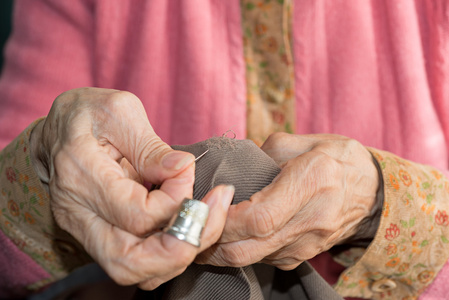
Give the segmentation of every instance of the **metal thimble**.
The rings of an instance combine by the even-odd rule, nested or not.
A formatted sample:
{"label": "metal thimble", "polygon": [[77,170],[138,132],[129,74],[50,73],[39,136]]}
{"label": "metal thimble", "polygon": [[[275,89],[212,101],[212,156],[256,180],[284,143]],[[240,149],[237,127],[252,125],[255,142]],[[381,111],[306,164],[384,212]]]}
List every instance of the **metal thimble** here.
{"label": "metal thimble", "polygon": [[172,218],[168,226],[164,231],[174,236],[180,240],[185,241],[197,247],[199,247],[202,232],[207,220],[209,212],[209,208],[208,205],[198,200],[192,199],[184,199],[178,212]]}

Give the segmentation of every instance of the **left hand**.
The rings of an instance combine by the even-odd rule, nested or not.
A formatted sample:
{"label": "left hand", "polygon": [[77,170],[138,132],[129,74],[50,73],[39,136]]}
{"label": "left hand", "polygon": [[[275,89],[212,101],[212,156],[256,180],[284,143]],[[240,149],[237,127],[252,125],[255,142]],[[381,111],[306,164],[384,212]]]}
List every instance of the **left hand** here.
{"label": "left hand", "polygon": [[280,173],[270,185],[254,195],[247,201],[231,206],[223,235],[218,243],[198,256],[196,262],[222,266],[244,266],[259,262],[273,265],[284,270],[289,270],[337,244],[343,243],[358,233],[361,221],[366,222],[376,202],[376,194],[379,184],[379,176],[371,154],[357,141],[337,135],[292,135],[279,132],[269,137],[261,148],[276,161],[282,169]]}

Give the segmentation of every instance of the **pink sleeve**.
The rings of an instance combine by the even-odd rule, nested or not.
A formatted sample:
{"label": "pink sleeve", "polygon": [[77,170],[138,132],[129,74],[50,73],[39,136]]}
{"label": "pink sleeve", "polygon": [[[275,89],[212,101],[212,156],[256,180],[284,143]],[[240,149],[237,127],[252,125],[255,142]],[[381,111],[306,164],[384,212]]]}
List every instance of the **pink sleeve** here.
{"label": "pink sleeve", "polygon": [[[54,99],[61,93],[72,88],[94,85],[92,68],[93,62],[93,10],[87,1],[15,0],[13,31],[5,51],[5,64],[0,79],[0,150],[4,148],[26,128],[34,120],[48,113]],[[45,285],[53,277],[26,251],[19,247],[23,242],[13,239],[2,230],[0,234],[0,275],[0,298],[13,295],[22,296]],[[12,201],[1,193],[1,207],[7,207],[6,201]],[[5,216],[9,210],[1,209],[0,215]],[[1,218],[3,225],[9,224],[7,219]],[[0,151],[0,161],[3,157],[4,151]],[[3,165],[0,164],[1,173],[4,174]]]}
{"label": "pink sleeve", "polygon": [[2,274],[1,278],[8,282],[6,285],[0,285],[0,298],[5,299],[10,296],[22,297],[26,295],[30,292],[26,287],[31,286],[39,282],[43,282],[51,276],[31,258],[26,254],[20,251],[14,243],[0,230],[0,274]]}
{"label": "pink sleeve", "polygon": [[15,4],[12,36],[7,44],[5,52],[5,63],[0,82],[0,149],[4,148],[11,141],[34,120],[47,114],[54,99],[63,92],[72,88],[96,85],[93,81],[93,71],[94,59],[93,55],[94,41],[94,33],[93,8],[89,1],[63,1],[45,0],[41,1],[25,0],[17,0]]}

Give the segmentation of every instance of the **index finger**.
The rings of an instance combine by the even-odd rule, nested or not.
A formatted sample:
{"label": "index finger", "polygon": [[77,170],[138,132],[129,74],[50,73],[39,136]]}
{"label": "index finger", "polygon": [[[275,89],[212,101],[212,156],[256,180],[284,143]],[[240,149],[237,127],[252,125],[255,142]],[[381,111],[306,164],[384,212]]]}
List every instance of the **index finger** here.
{"label": "index finger", "polygon": [[226,217],[227,208],[232,199],[234,189],[227,189],[223,186],[215,188],[207,194],[203,201],[210,206],[210,218],[207,222],[204,233],[201,239],[202,243],[200,248],[179,240],[172,236],[162,232],[156,233],[146,238],[139,238],[111,224],[87,210],[87,211],[79,216],[90,220],[88,229],[82,237],[87,250],[100,264],[113,279],[121,284],[132,284],[142,282],[154,278],[163,278],[171,274],[175,274],[190,264],[198,253],[205,248],[210,247],[218,238],[223,228]]}
{"label": "index finger", "polygon": [[51,193],[54,198],[66,199],[68,201],[57,201],[54,205],[69,211],[71,205],[78,204],[91,210],[108,222],[138,236],[142,236],[164,224],[174,213],[183,199],[192,195],[194,179],[194,168],[193,164],[180,171],[175,175],[165,180],[160,189],[150,192],[141,184],[127,177],[119,164],[110,156],[102,152],[94,138],[88,136],[84,142],[72,147],[66,147],[56,155],[55,160],[58,176],[54,177],[50,184],[53,188]]}

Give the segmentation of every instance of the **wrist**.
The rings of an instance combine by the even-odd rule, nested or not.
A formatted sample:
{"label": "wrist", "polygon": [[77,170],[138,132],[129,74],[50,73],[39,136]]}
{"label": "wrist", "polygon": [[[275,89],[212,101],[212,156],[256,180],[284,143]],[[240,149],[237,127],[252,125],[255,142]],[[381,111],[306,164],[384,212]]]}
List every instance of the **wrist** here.
{"label": "wrist", "polygon": [[378,187],[374,201],[374,204],[371,209],[369,215],[362,219],[355,234],[347,240],[346,239],[345,244],[357,245],[364,246],[368,246],[374,238],[375,235],[379,227],[382,211],[384,195],[383,181],[383,177],[381,169],[376,159],[372,156],[372,160],[377,170],[378,176]]}

